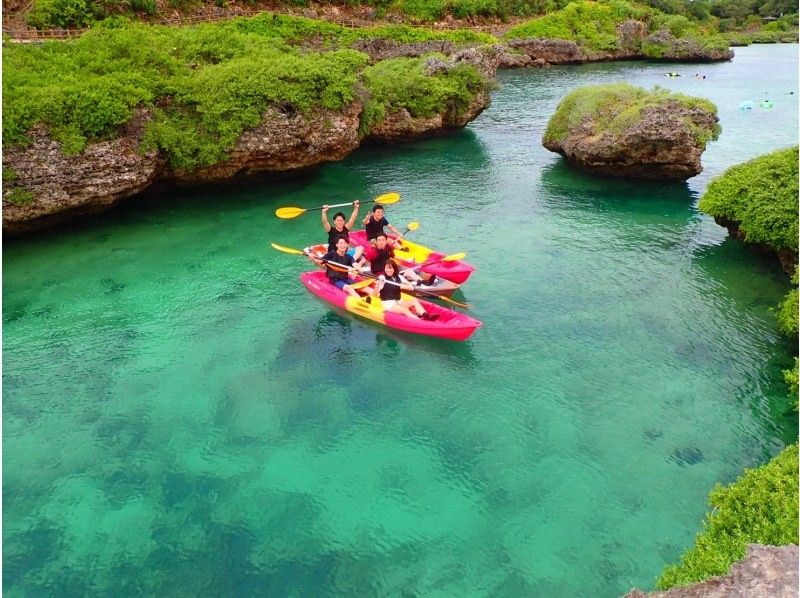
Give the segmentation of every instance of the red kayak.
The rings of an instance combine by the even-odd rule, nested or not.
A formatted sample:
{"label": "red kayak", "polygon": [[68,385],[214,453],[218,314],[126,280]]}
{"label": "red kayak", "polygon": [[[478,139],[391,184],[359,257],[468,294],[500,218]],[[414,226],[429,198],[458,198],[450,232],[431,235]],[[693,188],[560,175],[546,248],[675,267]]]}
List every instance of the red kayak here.
{"label": "red kayak", "polygon": [[[404,238],[400,240],[400,246],[395,248],[395,258],[405,267],[411,267],[428,262],[433,262],[445,257],[444,253],[434,251],[424,246],[409,241]],[[428,266],[422,266],[422,270],[458,284],[463,284],[475,269],[471,264],[461,260],[435,263]],[[350,243],[367,247],[371,246],[364,230],[349,232]],[[390,234],[389,238],[396,238]]]}
{"label": "red kayak", "polygon": [[[366,319],[382,324],[390,328],[416,334],[458,341],[463,341],[470,337],[475,330],[481,326],[480,322],[466,315],[426,301],[421,301],[427,313],[439,315],[438,320],[425,320],[412,318],[402,314],[384,311],[379,298],[371,296],[369,304],[365,298],[352,297],[329,282],[327,275],[322,270],[302,273],[299,278],[309,291],[321,299],[335,306]],[[401,296],[408,297],[404,292]]]}

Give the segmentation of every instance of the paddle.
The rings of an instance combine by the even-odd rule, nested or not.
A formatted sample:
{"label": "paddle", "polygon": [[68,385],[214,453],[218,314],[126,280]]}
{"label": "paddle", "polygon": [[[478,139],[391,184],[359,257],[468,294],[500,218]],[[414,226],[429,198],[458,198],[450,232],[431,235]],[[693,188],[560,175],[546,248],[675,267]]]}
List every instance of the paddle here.
{"label": "paddle", "polygon": [[[416,288],[415,291],[427,296],[440,299],[444,301],[463,308],[468,309],[468,305],[463,303]],[[272,241],[271,246],[277,250],[286,253],[296,255],[309,256],[304,251],[280,245]],[[354,284],[354,288],[362,288],[367,286],[372,283],[372,279],[377,279],[378,276],[370,274],[360,274],[368,280],[360,281]],[[321,261],[333,269],[342,272],[348,272],[352,269],[336,263],[325,260],[320,258]],[[389,281],[384,281],[390,284],[401,286],[400,284]]]}
{"label": "paddle", "polygon": [[[277,217],[284,219],[293,219],[303,214],[308,211],[321,210],[323,206],[309,208],[291,207],[286,207],[278,208],[275,213]],[[379,196],[374,199],[374,203],[378,203],[384,205],[389,205],[398,202],[401,198],[399,193],[391,192]],[[330,208],[342,207],[351,205],[355,202],[348,202],[346,203],[336,204],[327,206]]]}
{"label": "paddle", "polygon": [[403,270],[416,270],[436,263],[443,262],[457,261],[465,258],[466,254],[463,252],[459,252],[459,253],[448,255],[436,260],[428,262],[424,262],[410,268],[406,268]]}
{"label": "paddle", "polygon": [[[295,255],[309,256],[309,254],[304,251],[280,245],[272,241],[271,246],[275,249],[282,252]],[[330,266],[332,269],[343,272],[348,272],[352,271],[357,272],[356,270],[321,258],[315,258]],[[354,289],[359,289],[367,286],[373,282],[370,280],[363,280],[365,281],[360,281],[351,285]]]}
{"label": "paddle", "polygon": [[[469,305],[456,301],[444,296],[422,290],[417,287],[414,287],[414,291],[432,298],[435,298],[465,309],[469,309]],[[371,284],[373,280],[377,280],[380,276],[369,273],[362,273],[359,274],[369,280],[357,282],[356,285],[360,285],[364,282]],[[389,284],[400,287],[407,286],[412,286],[407,283],[398,283],[384,279],[384,284]],[[341,265],[338,267],[331,264],[329,266],[335,270],[344,271]],[[357,286],[353,285],[354,288],[361,288],[368,285]]]}

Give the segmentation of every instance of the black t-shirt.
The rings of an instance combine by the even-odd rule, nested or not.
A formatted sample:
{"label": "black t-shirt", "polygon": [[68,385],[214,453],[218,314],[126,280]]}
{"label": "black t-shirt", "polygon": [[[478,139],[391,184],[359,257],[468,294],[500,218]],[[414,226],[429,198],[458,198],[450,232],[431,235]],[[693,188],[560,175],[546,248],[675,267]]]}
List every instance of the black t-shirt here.
{"label": "black t-shirt", "polygon": [[381,300],[400,300],[401,296],[401,288],[395,284],[388,284],[391,282],[401,284],[402,282],[399,276],[396,275],[392,277],[385,277],[385,282],[379,293]]}
{"label": "black t-shirt", "polygon": [[393,258],[393,250],[387,245],[383,250],[376,247],[372,249],[374,258],[370,262],[370,266],[372,274],[382,274],[386,263],[391,258]]}
{"label": "black t-shirt", "polygon": [[[349,267],[353,265],[354,262],[353,257],[347,254],[340,256],[334,251],[330,251],[324,255],[322,259]],[[344,280],[348,280],[348,272],[341,272],[326,265],[326,273],[330,281],[334,282],[339,279]]]}
{"label": "black t-shirt", "polygon": [[379,233],[384,232],[384,227],[389,224],[388,220],[384,216],[379,220],[375,220],[374,215],[370,217],[365,228],[367,239],[370,240],[374,239]]}
{"label": "black t-shirt", "polygon": [[344,226],[342,231],[338,231],[333,225],[328,232],[328,252],[335,252],[336,248],[336,242],[339,237],[343,236],[349,240],[349,232],[348,227]]}

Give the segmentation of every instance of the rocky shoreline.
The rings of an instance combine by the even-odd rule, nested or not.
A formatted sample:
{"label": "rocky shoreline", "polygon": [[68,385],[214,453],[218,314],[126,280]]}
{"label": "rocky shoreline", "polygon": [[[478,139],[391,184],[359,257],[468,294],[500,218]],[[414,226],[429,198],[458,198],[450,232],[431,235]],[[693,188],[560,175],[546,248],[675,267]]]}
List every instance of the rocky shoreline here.
{"label": "rocky shoreline", "polygon": [[[9,202],[9,191],[4,192],[3,211],[3,231],[12,235],[37,230],[77,217],[102,211],[147,189],[155,183],[193,184],[224,180],[255,173],[292,171],[342,159],[366,141],[391,142],[439,134],[465,126],[490,105],[490,95],[488,89],[477,91],[465,109],[456,111],[453,107],[427,118],[414,117],[402,107],[389,113],[366,134],[358,132],[365,101],[357,99],[338,111],[317,109],[303,114],[277,105],[266,109],[261,124],[244,132],[224,161],[188,172],[173,169],[158,151],[141,151],[144,128],[151,116],[145,109],[138,110],[116,139],[90,142],[80,155],[66,156],[44,126],[38,124],[28,135],[32,143],[26,148],[14,147],[6,149],[2,166],[15,172],[15,182],[11,185],[33,195],[29,202]],[[352,47],[364,53],[374,62],[400,57],[419,57],[435,52],[448,58],[428,58],[428,68],[433,71],[463,62],[474,65],[491,85],[497,68],[545,67],[552,65],[643,58],[641,46],[656,35],[660,43],[677,49],[664,55],[663,60],[690,59],[694,61],[729,60],[733,52],[710,54],[690,48],[690,58],[686,58],[684,45],[664,31],[647,36],[645,23],[627,20],[618,26],[619,49],[613,52],[592,52],[571,41],[552,39],[518,39],[507,43],[465,48],[448,41],[406,43],[387,39],[361,40]]]}

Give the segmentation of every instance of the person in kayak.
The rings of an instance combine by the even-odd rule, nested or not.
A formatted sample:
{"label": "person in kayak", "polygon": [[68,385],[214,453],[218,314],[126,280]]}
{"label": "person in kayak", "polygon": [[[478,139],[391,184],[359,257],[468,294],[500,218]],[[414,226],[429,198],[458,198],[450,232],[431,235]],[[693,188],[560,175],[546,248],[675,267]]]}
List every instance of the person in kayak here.
{"label": "person in kayak", "polygon": [[399,269],[395,261],[390,259],[385,263],[383,274],[375,283],[375,287],[381,299],[381,303],[384,310],[405,315],[411,318],[434,321],[439,319],[439,314],[429,314],[422,305],[420,301],[414,297],[402,298],[401,290],[411,291],[412,287],[399,274]]}
{"label": "person in kayak", "polygon": [[[373,245],[379,232],[384,232],[384,227],[388,227],[395,235],[399,236],[402,234],[397,229],[388,222],[384,215],[384,210],[383,206],[379,204],[375,204],[370,212],[363,221],[367,238]],[[390,240],[389,244],[393,246],[394,242]]]}
{"label": "person in kayak", "polygon": [[[354,278],[357,274],[354,268],[354,259],[348,252],[348,239],[342,235],[335,240],[336,246],[335,251],[330,251],[321,258],[317,258],[311,255],[308,257],[315,263],[326,268],[326,274],[331,284],[344,291],[349,295],[355,297],[360,297],[359,293],[351,286],[356,282]],[[327,262],[339,264],[349,269],[345,272],[332,268]],[[364,289],[368,295],[373,295],[377,293],[370,286]]]}
{"label": "person in kayak", "polygon": [[[341,212],[336,213],[333,218],[333,227],[329,222],[327,214],[329,209],[329,205],[323,205],[321,215],[323,227],[328,235],[328,252],[333,252],[336,248],[336,239],[341,236],[345,236],[349,240],[349,232],[355,223],[360,207],[360,200],[353,201],[354,208],[349,220],[345,224],[345,215]],[[363,248],[359,246],[354,248],[350,248],[348,251],[357,263],[361,260],[363,252]]]}
{"label": "person in kayak", "polygon": [[[370,264],[370,270],[372,274],[379,275],[383,273],[385,265],[389,260],[394,260],[394,250],[389,244],[389,240],[385,232],[379,232],[375,238],[375,245],[369,248],[365,252],[364,256]],[[414,282],[421,282],[425,279],[411,269],[401,271],[401,275],[408,280]]]}

